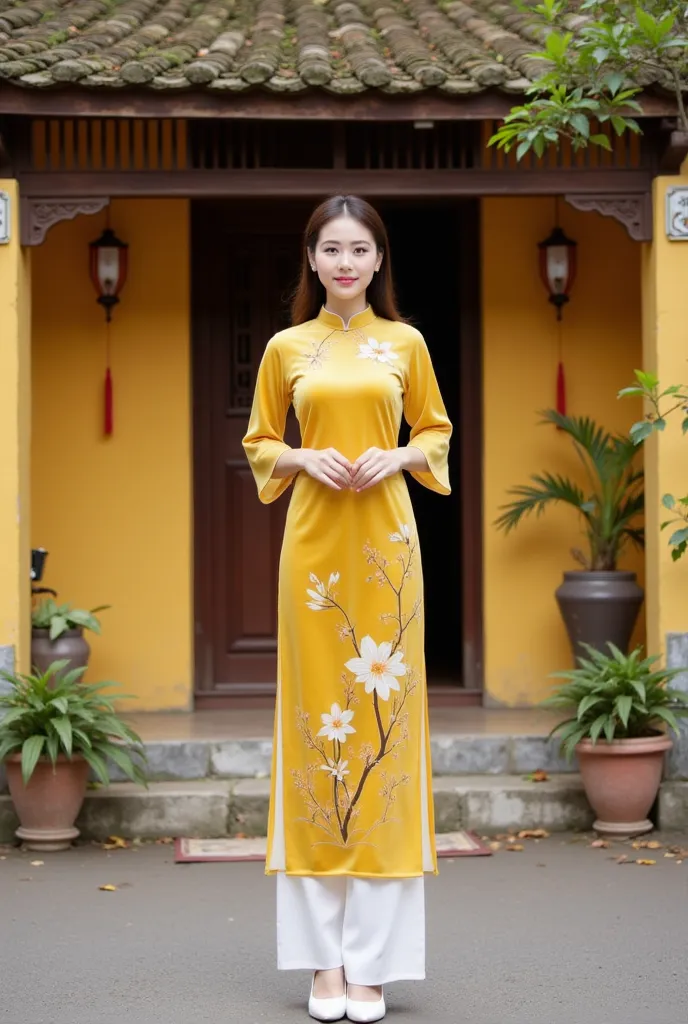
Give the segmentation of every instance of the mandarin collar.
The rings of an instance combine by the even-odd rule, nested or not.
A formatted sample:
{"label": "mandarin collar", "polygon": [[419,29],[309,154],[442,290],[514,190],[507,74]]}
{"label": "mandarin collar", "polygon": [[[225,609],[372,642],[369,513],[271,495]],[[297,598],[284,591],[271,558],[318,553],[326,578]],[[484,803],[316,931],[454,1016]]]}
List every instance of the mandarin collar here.
{"label": "mandarin collar", "polygon": [[363,328],[371,324],[377,318],[370,305],[367,308],[351,317],[347,326],[339,315],[331,312],[322,307],[318,316],[317,320],[335,330],[344,331],[349,331],[358,328]]}

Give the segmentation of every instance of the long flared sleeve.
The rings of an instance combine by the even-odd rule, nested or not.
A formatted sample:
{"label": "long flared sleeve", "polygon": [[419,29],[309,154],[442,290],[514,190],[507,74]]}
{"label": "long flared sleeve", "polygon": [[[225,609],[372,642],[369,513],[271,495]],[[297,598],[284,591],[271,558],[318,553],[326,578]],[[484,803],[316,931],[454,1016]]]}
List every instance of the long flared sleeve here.
{"label": "long flared sleeve", "polygon": [[278,498],[291,484],[293,476],[273,479],[272,475],[279,457],[291,447],[284,442],[285,423],[290,401],[281,354],[273,338],[267,345],[260,364],[247,432],[242,443],[256,482],[259,499],[266,504]]}
{"label": "long flared sleeve", "polygon": [[411,429],[409,446],[418,448],[425,454],[430,471],[412,472],[414,478],[429,489],[441,494],[449,494],[451,490],[448,471],[448,451],[452,428],[441,395],[427,345],[419,334],[409,360],[408,378],[404,398],[404,416]]}

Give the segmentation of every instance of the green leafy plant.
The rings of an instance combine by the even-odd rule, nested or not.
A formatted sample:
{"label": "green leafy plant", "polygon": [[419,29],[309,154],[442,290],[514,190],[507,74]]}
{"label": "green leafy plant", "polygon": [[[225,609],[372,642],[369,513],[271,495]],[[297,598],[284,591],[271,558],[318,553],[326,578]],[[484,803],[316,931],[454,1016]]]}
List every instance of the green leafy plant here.
{"label": "green leafy plant", "polygon": [[688,67],[688,4],[683,0],[643,0],[642,5],[634,0],[544,0],[538,3],[520,1],[514,5],[528,16],[531,34],[542,40],[543,48],[528,56],[542,61],[542,73],[527,91],[534,99],[513,108],[489,143],[507,151],[516,146],[517,160],[532,149],[539,158],[548,146],[567,138],[575,151],[593,144],[611,150],[610,134],[598,130],[607,123],[617,135],[642,132],[633,115],[643,112],[638,100],[643,81],[657,81],[674,93],[680,129],[688,132],[688,119],[684,97]]}
{"label": "green leafy plant", "polygon": [[642,658],[642,648],[638,647],[627,656],[609,642],[609,656],[583,643],[588,657],[579,657],[577,669],[554,673],[552,677],[567,680],[541,705],[560,711],[571,711],[575,713],[556,725],[549,735],[560,734],[562,753],[571,758],[580,740],[589,739],[595,744],[601,737],[607,741],[655,735],[667,726],[678,733],[677,717],[688,714],[682,692],[672,690],[667,684],[683,669],[652,669],[659,657]]}
{"label": "green leafy plant", "polygon": [[100,623],[95,614],[110,607],[106,605],[96,607],[90,611],[72,608],[69,604],[59,605],[51,598],[41,602],[32,612],[32,628],[37,629],[49,629],[50,640],[55,640],[65,632],[81,628],[90,630],[96,634],[100,634]]}
{"label": "green leafy plant", "polygon": [[[54,766],[60,753],[70,758],[81,754],[104,785],[109,785],[107,758],[119,766],[130,780],[146,785],[146,780],[140,765],[132,758],[134,753],[145,763],[145,755],[140,737],[121,720],[104,691],[118,684],[110,682],[86,684],[79,681],[85,669],[79,668],[61,675],[68,663],[65,659],[52,663],[45,673],[26,674],[0,672],[0,677],[12,687],[8,693],[0,695],[0,762],[16,752],[21,752],[22,777],[27,784],[40,757],[47,756]],[[117,693],[118,699],[130,696]]]}
{"label": "green leafy plant", "polygon": [[[637,383],[620,391],[618,397],[635,396],[642,397],[648,405],[649,411],[644,419],[634,424],[630,430],[630,437],[636,445],[640,445],[655,432],[662,432],[666,429],[668,417],[675,417],[675,413],[680,413],[682,418],[681,427],[683,435],[688,434],[688,385],[672,385],[663,389],[656,375],[638,370],[634,371]],[[669,537],[672,559],[676,561],[682,557],[688,548],[688,495],[677,497],[669,492],[662,496],[662,506],[673,513],[673,517],[662,522],[661,529],[675,527]]]}
{"label": "green leafy plant", "polygon": [[532,476],[532,484],[515,487],[509,491],[517,499],[505,505],[494,525],[508,534],[529,514],[541,515],[549,505],[562,503],[574,508],[581,518],[588,541],[589,552],[587,556],[579,549],[573,549],[572,556],[588,571],[607,571],[616,569],[620,553],[628,540],[641,548],[644,540],[642,527],[636,524],[643,510],[643,472],[633,464],[638,452],[630,437],[609,434],[588,417],[569,417],[548,409],[543,415],[543,423],[553,424],[570,437],[587,474],[589,485],[587,491],[566,476],[547,472]]}

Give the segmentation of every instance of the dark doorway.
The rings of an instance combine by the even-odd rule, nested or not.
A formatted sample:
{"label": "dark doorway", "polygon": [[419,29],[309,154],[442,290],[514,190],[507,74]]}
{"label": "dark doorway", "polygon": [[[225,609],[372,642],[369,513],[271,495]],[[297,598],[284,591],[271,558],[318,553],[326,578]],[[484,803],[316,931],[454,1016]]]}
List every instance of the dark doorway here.
{"label": "dark doorway", "polygon": [[[427,343],[449,417],[454,426],[450,455],[451,497],[438,496],[409,478],[409,485],[415,512],[422,554],[425,595],[426,666],[429,684],[461,684],[463,675],[461,634],[462,614],[461,471],[461,340],[460,333],[461,317],[459,283],[461,272],[458,241],[461,229],[461,206],[427,204],[414,206],[404,203],[382,208],[389,235],[399,308],[422,333]],[[401,435],[402,445],[408,440],[409,428],[404,424]]]}
{"label": "dark doorway", "polygon": [[[287,499],[263,507],[257,502],[253,481],[241,447],[260,358],[270,335],[288,324],[288,299],[298,269],[300,235],[312,202],[245,201],[198,201],[192,208],[192,286],[194,406],[196,707],[222,706],[231,702],[270,703],[275,692],[277,571]],[[480,686],[480,434],[466,431],[480,418],[466,403],[479,392],[479,322],[467,314],[478,302],[477,203],[408,204],[378,203],[388,225],[401,310],[422,331],[428,343],[447,409],[455,428],[449,461],[453,492],[449,498],[433,494],[410,480],[423,555],[426,601],[426,656],[430,690],[457,693]],[[299,445],[298,427],[292,414],[287,427],[287,442]],[[471,465],[477,476],[474,488],[470,487]],[[402,430],[401,443],[408,437],[408,428]],[[467,274],[470,287],[460,287]]]}

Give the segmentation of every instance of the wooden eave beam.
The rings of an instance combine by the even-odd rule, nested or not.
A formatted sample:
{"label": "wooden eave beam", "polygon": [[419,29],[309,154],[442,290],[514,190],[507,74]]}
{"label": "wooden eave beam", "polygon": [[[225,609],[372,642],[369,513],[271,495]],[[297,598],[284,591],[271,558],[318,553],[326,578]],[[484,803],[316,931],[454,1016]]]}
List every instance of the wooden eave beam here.
{"label": "wooden eave beam", "polygon": [[[81,87],[50,90],[24,88],[3,84],[0,88],[0,114],[48,117],[201,118],[340,120],[396,121],[419,120],[482,120],[503,118],[513,106],[523,100],[524,96],[489,90],[469,96],[451,96],[440,93],[426,92],[411,96],[388,96],[372,90],[356,96],[343,97],[314,91],[293,95],[285,95],[256,90],[239,93],[216,94],[209,91],[168,92],[149,90],[102,89],[97,91]],[[676,108],[670,97],[650,94],[642,97],[643,117],[675,116]]]}
{"label": "wooden eave beam", "polygon": [[466,197],[503,195],[620,194],[648,193],[651,185],[651,173],[647,170],[582,170],[568,169],[546,170],[383,170],[327,169],[323,170],[252,169],[244,170],[157,171],[139,172],[106,171],[88,172],[23,172],[19,175],[23,196],[28,198],[51,197],[56,199],[76,196],[220,198],[224,197],[263,198],[272,196],[289,197],[317,197],[334,189],[371,196],[404,197]]}

